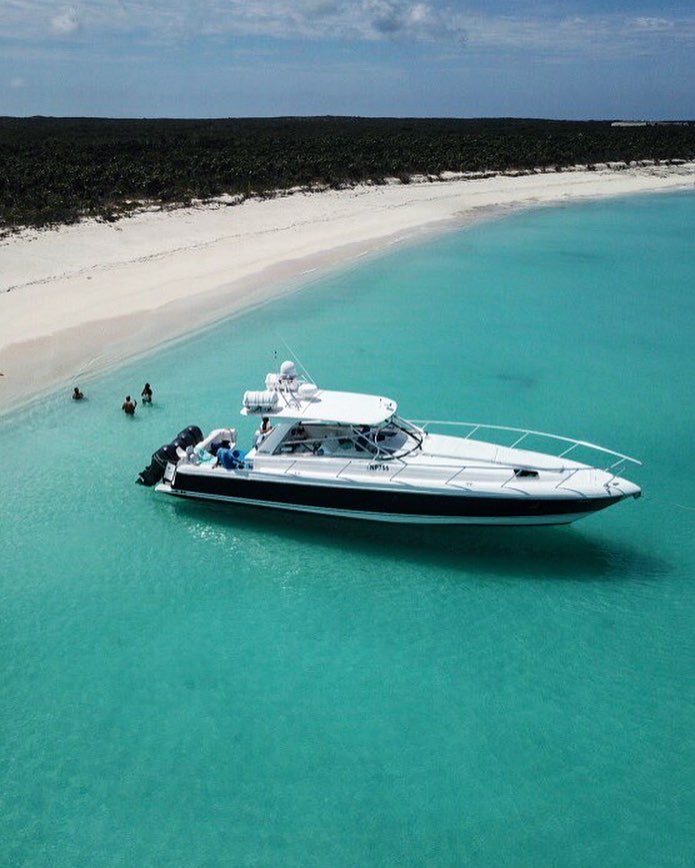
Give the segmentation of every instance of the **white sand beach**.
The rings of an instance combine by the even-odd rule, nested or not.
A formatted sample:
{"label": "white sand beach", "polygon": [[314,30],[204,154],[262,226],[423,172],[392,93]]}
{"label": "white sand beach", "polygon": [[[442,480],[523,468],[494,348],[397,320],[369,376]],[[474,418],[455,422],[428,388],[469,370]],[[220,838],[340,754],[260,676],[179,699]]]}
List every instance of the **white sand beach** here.
{"label": "white sand beach", "polygon": [[672,166],[650,166],[469,178],[357,187],[345,190],[295,194],[231,205],[216,203],[169,211],[147,211],[115,223],[93,221],[44,231],[24,231],[0,240],[0,413],[54,388],[85,384],[90,376],[124,360],[300,285],[305,275],[457,223],[461,225],[516,209],[643,192],[695,189],[695,163]]}

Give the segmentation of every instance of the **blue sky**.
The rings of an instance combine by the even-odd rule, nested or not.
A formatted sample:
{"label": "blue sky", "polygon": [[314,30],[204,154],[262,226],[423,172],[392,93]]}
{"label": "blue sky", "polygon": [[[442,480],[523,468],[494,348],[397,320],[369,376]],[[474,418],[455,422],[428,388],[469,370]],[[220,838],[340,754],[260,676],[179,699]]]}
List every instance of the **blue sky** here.
{"label": "blue sky", "polygon": [[377,116],[524,116],[566,118],[695,118],[695,0],[562,0],[550,3],[521,0],[221,0],[85,0],[68,4],[51,0],[0,0],[0,115],[76,115],[130,117],[209,117],[331,114]]}

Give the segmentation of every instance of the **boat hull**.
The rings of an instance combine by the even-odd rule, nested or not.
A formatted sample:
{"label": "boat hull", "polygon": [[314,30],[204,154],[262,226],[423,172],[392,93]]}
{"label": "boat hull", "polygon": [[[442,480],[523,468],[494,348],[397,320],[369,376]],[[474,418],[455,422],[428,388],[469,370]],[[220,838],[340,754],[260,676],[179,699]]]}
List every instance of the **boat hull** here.
{"label": "boat hull", "polygon": [[172,481],[158,486],[159,491],[173,496],[366,520],[416,524],[541,525],[568,524],[623,500],[619,494],[596,497],[549,497],[484,495],[467,491],[442,493],[426,490],[393,491],[373,486],[355,486],[262,479],[242,473],[228,473],[216,475],[189,474],[177,472]]}

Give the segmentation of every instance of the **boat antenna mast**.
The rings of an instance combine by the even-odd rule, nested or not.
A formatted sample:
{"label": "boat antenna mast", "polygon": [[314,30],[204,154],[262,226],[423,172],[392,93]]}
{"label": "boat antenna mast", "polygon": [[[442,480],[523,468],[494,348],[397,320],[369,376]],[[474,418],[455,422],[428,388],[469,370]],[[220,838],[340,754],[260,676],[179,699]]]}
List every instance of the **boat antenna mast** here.
{"label": "boat antenna mast", "polygon": [[[308,370],[298,356],[282,336],[279,336],[286,349],[303,372],[309,382],[317,382],[312,377]],[[273,352],[277,360],[277,349]]]}

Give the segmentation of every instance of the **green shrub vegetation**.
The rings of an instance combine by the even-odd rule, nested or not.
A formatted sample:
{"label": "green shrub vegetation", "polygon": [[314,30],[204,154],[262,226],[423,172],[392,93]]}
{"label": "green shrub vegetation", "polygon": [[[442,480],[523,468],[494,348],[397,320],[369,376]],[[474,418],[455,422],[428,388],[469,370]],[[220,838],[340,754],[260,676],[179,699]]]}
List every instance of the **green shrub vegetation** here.
{"label": "green shrub vegetation", "polygon": [[267,195],[290,188],[317,185],[336,187],[367,181],[378,183],[391,176],[406,181],[414,174],[437,176],[446,171],[467,172],[523,170],[617,161],[695,159],[695,124],[665,124],[613,128],[610,123],[511,119],[378,119],[335,117],[195,120],[127,120],[35,117],[31,118],[0,118],[0,220],[5,228],[73,222],[86,215],[112,220],[145,202],[172,206],[226,194],[238,196]]}

